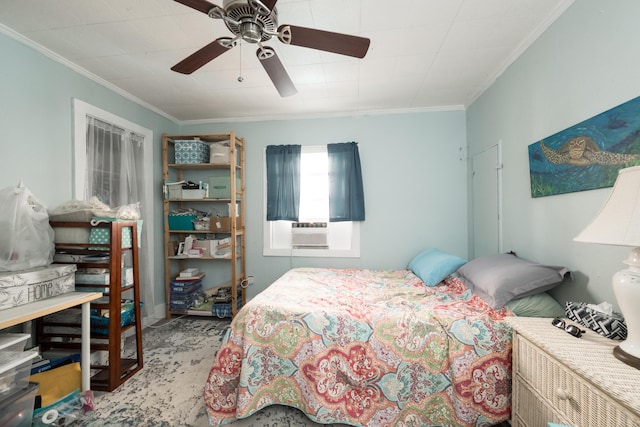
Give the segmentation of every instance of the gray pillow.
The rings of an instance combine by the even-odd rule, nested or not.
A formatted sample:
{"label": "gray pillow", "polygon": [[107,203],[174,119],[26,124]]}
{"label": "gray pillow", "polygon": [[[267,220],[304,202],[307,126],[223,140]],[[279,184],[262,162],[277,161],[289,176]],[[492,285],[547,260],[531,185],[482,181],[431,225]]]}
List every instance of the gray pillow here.
{"label": "gray pillow", "polygon": [[472,292],[484,300],[494,309],[501,309],[505,304],[514,299],[536,294],[547,291],[560,284],[569,271],[566,267],[545,265],[532,262],[519,258],[512,253],[480,257],[466,263],[458,269],[461,279]]}

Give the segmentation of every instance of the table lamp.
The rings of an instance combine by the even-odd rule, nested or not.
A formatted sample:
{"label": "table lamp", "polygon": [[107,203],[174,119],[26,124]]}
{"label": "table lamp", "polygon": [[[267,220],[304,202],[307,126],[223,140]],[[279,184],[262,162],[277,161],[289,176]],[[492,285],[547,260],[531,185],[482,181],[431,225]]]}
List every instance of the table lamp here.
{"label": "table lamp", "polygon": [[626,323],[628,331],[626,340],[614,348],[614,356],[625,363],[640,370],[640,213],[640,166],[636,166],[619,170],[617,179],[608,200],[593,220],[574,240],[580,242],[634,247],[625,261],[622,261],[630,267],[614,274],[612,284],[615,296]]}

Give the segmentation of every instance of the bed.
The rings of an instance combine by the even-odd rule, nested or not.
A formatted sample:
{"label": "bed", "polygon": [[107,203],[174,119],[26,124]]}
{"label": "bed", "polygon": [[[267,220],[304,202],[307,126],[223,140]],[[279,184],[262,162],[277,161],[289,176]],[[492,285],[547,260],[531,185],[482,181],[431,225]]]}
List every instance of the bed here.
{"label": "bed", "polygon": [[340,423],[358,426],[490,426],[510,419],[511,374],[511,330],[502,320],[512,314],[508,308],[495,309],[474,293],[461,277],[449,275],[434,286],[426,286],[422,279],[410,270],[361,270],[295,267],[246,304],[234,318],[218,352],[205,385],[204,398],[211,426],[219,426],[250,415],[269,405],[284,405],[298,408],[315,422],[326,424]]}

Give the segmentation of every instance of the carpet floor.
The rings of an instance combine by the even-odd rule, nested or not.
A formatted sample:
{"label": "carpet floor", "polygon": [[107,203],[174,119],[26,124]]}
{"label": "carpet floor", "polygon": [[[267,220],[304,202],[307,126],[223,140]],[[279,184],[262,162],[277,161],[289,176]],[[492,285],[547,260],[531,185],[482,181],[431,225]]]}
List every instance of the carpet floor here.
{"label": "carpet floor", "polygon": [[[229,324],[229,320],[193,317],[184,317],[162,322],[143,330],[143,355],[144,367],[113,392],[94,392],[95,409],[72,425],[98,427],[210,427],[202,396],[205,382],[225,330]],[[231,427],[311,427],[322,426],[311,421],[297,409],[281,406],[273,406],[264,409],[250,417],[227,425]],[[135,344],[132,340],[126,340],[124,354],[132,352]],[[332,427],[343,427],[341,423]]]}
{"label": "carpet floor", "polygon": [[[113,392],[94,392],[95,409],[73,424],[94,427],[210,427],[202,396],[205,383],[225,330],[229,324],[228,320],[194,317],[185,317],[159,323],[143,330],[143,368]],[[311,427],[320,425],[312,422],[299,411],[293,408],[275,406],[259,412],[251,417],[227,425],[231,427]],[[131,354],[135,345],[134,341],[129,339],[125,343],[124,356]]]}

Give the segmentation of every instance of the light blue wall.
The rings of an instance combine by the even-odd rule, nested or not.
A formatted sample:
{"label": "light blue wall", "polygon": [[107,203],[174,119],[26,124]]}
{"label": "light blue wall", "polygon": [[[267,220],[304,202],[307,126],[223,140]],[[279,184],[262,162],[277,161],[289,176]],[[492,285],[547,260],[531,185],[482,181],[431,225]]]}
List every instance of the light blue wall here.
{"label": "light blue wall", "polygon": [[[373,268],[401,268],[421,249],[434,246],[467,257],[471,232],[467,227],[467,165],[459,149],[467,143],[469,156],[502,140],[504,164],[504,250],[514,250],[524,257],[542,262],[563,264],[574,270],[575,281],[555,292],[558,300],[615,301],[609,284],[612,273],[621,268],[627,249],[574,243],[571,239],[587,224],[606,199],[610,190],[605,189],[534,199],[530,198],[527,145],[639,95],[640,29],[635,22],[640,13],[640,3],[633,0],[579,0],[466,111],[458,111],[283,121],[250,122],[179,126],[4,35],[0,35],[3,65],[0,69],[0,186],[11,186],[22,180],[46,205],[53,206],[69,199],[72,193],[72,127],[71,104],[73,96],[154,131],[154,183],[158,189],[161,181],[160,133],[164,132],[225,132],[232,129],[247,140],[247,188],[248,269],[257,279],[249,294],[254,295],[291,266],[314,265]],[[271,144],[318,144],[358,140],[363,164],[368,217],[362,228],[362,257],[358,259],[295,259],[262,257],[262,183],[264,146]],[[163,217],[159,193],[154,206],[155,218]],[[162,246],[154,247],[154,259],[162,260]],[[161,236],[161,222],[153,226],[158,242]],[[156,276],[161,277],[163,265],[159,260],[155,268]],[[158,295],[161,299],[163,283],[157,280]]]}
{"label": "light blue wall", "polygon": [[[467,256],[467,226],[466,161],[460,151],[466,144],[464,111],[424,113],[281,121],[248,122],[183,126],[182,133],[210,133],[227,132],[231,129],[246,140],[247,230],[247,269],[255,278],[255,285],[249,288],[248,295],[253,296],[290,268],[300,266],[322,266],[356,268],[403,269],[415,254],[428,247],[437,247],[463,257]],[[262,257],[264,149],[267,145],[288,144],[317,145],[348,141],[358,141],[363,171],[366,211],[366,220],[361,227],[361,259]]]}
{"label": "light blue wall", "polygon": [[[467,256],[472,230],[467,230],[467,161],[461,158],[460,147],[468,144],[469,156],[502,140],[504,164],[504,250],[514,250],[524,257],[542,262],[563,264],[574,270],[575,281],[555,292],[559,300],[615,301],[609,284],[612,273],[622,267],[627,249],[574,243],[571,239],[587,224],[606,199],[610,190],[605,189],[534,199],[530,198],[527,145],[639,95],[640,33],[635,17],[640,16],[640,3],[632,0],[579,0],[530,48],[466,112],[458,111],[283,121],[250,122],[179,126],[4,35],[0,35],[3,65],[0,69],[0,186],[11,186],[22,180],[45,205],[53,206],[69,199],[72,193],[72,100],[73,96],[154,131],[154,183],[158,189],[161,181],[160,133],[165,132],[225,132],[232,129],[247,140],[247,218],[248,240],[247,267],[257,279],[249,294],[254,295],[291,266],[314,265],[373,268],[402,268],[417,251],[433,245],[461,256]],[[362,226],[362,257],[358,259],[311,259],[262,257],[262,183],[264,146],[271,144],[318,144],[358,140],[363,164],[368,219]],[[154,206],[155,218],[163,217],[159,193]],[[154,259],[162,260],[162,246],[154,247]],[[153,226],[158,242],[161,236],[161,222]],[[163,265],[159,260],[155,268],[156,276],[161,277]],[[157,280],[158,298],[162,296],[163,283]]]}
{"label": "light blue wall", "polygon": [[[72,99],[77,98],[102,109],[152,130],[154,134],[153,148],[154,166],[154,188],[161,188],[161,132],[176,132],[177,124],[125,98],[13,39],[0,33],[0,51],[2,55],[2,65],[0,69],[0,188],[15,186],[20,180],[45,205],[52,208],[72,198],[73,134]],[[162,273],[162,263],[155,267],[157,289],[163,290]],[[155,218],[162,218],[161,198],[159,193],[155,199],[154,214]],[[156,242],[161,242],[162,221],[157,221],[153,228],[157,237]],[[163,256],[162,244],[158,244],[154,251],[154,259],[161,260]],[[156,304],[164,300],[164,292],[156,291]]]}
{"label": "light blue wall", "polygon": [[[9,37],[0,34],[0,51],[3,55],[3,65],[0,69],[0,150],[0,187],[13,186],[20,180],[50,208],[71,199],[72,193],[72,98],[75,97],[154,131],[153,187],[161,189],[161,132],[176,133],[206,132],[223,133],[233,129],[247,141],[247,269],[255,278],[255,285],[250,288],[248,296],[253,296],[291,267],[304,265],[395,269],[404,268],[412,257],[422,249],[434,246],[461,256],[467,256],[467,226],[466,162],[460,154],[466,143],[465,111],[454,111],[307,120],[272,121],[179,126],[167,119],[115,93]],[[346,141],[359,141],[365,183],[367,218],[362,227],[361,259],[311,259],[262,257],[262,185],[264,148],[270,144],[321,144]],[[159,219],[153,227],[157,243],[154,252],[156,283],[156,304],[163,303],[162,223]],[[162,219],[162,201],[159,190],[154,200],[155,218]]]}
{"label": "light blue wall", "polygon": [[574,281],[557,289],[554,295],[559,301],[616,302],[610,285],[613,272],[627,267],[622,263],[629,249],[578,243],[571,241],[592,219],[609,196],[610,188],[532,199],[529,184],[528,145],[640,95],[640,27],[636,24],[640,11],[640,2],[633,0],[578,0],[467,110],[467,138],[471,155],[501,140],[503,144],[504,177],[504,251],[513,250],[523,257],[541,262],[566,265],[574,271]]}

